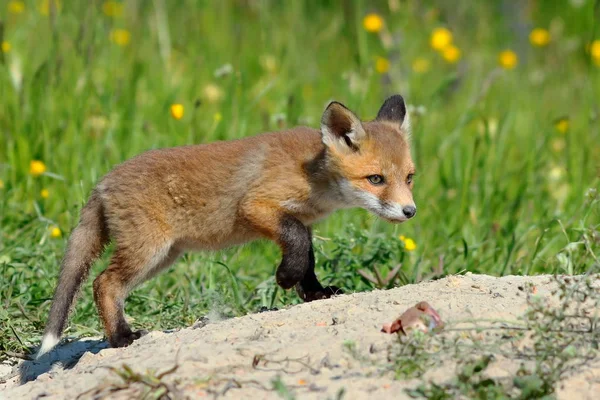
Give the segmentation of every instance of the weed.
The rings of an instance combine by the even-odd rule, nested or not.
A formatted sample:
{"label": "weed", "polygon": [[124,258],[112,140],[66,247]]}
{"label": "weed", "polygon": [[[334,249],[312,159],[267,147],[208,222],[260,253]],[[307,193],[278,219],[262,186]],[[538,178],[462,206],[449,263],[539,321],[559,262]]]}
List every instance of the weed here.
{"label": "weed", "polygon": [[[534,294],[534,288],[530,287],[528,298],[529,309],[523,318],[526,327],[519,336],[521,343],[524,339],[531,344],[524,346],[512,346],[506,351],[507,339],[513,339],[505,335],[485,343],[483,355],[480,347],[452,344],[448,347],[443,345],[444,341],[436,340],[431,335],[424,346],[418,347],[419,355],[414,352],[394,353],[395,371],[406,377],[406,366],[415,356],[419,357],[418,367],[432,368],[443,360],[445,352],[461,349],[456,358],[458,373],[445,383],[436,382],[422,383],[417,388],[406,391],[413,397],[442,399],[459,397],[487,399],[517,398],[521,399],[550,398],[555,395],[557,384],[567,376],[586,366],[599,355],[598,346],[600,335],[598,307],[600,300],[600,288],[597,274],[583,277],[557,277],[553,279],[557,287],[549,298],[545,299]],[[487,368],[494,360],[494,353],[519,364],[512,378],[496,378],[487,374]],[[417,368],[407,371],[417,377],[424,371]],[[433,346],[441,349],[434,353],[426,350]],[[520,327],[504,327],[508,330]],[[553,304],[558,299],[559,305]]]}
{"label": "weed", "polygon": [[104,384],[82,393],[77,398],[90,395],[94,398],[109,398],[114,396],[118,396],[118,392],[126,391],[129,398],[164,400],[169,400],[183,398],[175,384],[167,383],[162,379],[178,370],[177,365],[160,373],[153,371],[148,371],[144,373],[135,372],[129,365],[123,364],[120,368],[110,367],[108,368],[121,379],[121,383],[110,383]]}

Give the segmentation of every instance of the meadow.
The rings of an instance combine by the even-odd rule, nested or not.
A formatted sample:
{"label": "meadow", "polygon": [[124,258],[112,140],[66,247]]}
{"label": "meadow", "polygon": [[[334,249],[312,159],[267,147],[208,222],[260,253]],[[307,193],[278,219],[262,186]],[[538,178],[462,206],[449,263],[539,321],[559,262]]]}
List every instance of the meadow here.
{"label": "meadow", "polygon": [[[0,6],[0,319],[0,358],[25,351],[40,340],[66,241],[95,182],[117,164],[148,149],[239,138],[298,125],[317,127],[325,104],[333,99],[343,102],[365,120],[372,119],[386,96],[400,92],[409,104],[413,129],[413,153],[417,166],[414,195],[419,212],[412,221],[394,226],[361,210],[342,210],[314,226],[318,277],[349,292],[396,286],[468,271],[499,276],[511,274],[584,274],[600,267],[600,28],[600,1],[435,1],[431,0],[343,1],[253,1],[163,0],[147,1],[5,0]],[[295,294],[278,290],[273,278],[280,255],[276,245],[260,242],[219,252],[186,254],[171,269],[132,292],[125,309],[135,327],[163,329],[187,326],[206,314],[230,316],[299,302]],[[66,335],[80,336],[102,334],[91,293],[91,281],[106,265],[106,255],[94,268],[73,313]]]}

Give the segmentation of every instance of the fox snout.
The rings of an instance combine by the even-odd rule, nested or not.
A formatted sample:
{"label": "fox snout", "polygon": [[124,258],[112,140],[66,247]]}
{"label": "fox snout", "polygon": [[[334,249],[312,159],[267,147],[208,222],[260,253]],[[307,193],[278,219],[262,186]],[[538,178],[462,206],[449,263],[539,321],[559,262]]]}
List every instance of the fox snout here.
{"label": "fox snout", "polygon": [[385,219],[391,222],[396,223],[401,223],[406,221],[412,218],[416,215],[417,208],[414,204],[404,205],[397,203],[382,202],[380,210],[374,210],[378,214]]}
{"label": "fox snout", "polygon": [[402,210],[407,219],[409,219],[415,216],[417,211],[416,206],[413,205],[403,206]]}

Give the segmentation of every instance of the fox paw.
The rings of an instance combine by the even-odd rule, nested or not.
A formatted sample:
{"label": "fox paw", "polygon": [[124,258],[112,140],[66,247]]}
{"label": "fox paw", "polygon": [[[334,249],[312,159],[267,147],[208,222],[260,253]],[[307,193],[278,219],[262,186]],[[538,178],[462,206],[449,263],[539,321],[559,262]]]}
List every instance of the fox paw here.
{"label": "fox paw", "polygon": [[149,333],[145,330],[138,330],[138,331],[126,333],[126,334],[115,335],[115,336],[109,339],[111,347],[116,348],[126,347],[133,343],[136,340]]}
{"label": "fox paw", "polygon": [[333,297],[333,296],[343,294],[343,291],[339,288],[335,286],[328,286],[318,291],[312,292],[305,292],[303,298],[306,303],[311,301],[325,299]]}

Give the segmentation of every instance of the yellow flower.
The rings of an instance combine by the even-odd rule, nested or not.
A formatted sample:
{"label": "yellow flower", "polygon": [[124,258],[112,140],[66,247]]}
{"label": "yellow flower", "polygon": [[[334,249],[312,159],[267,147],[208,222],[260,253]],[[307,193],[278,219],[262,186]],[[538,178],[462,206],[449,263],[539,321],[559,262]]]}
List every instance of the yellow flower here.
{"label": "yellow flower", "polygon": [[1,51],[4,53],[9,53],[12,47],[10,43],[6,41],[3,41],[1,44]]}
{"label": "yellow flower", "polygon": [[554,127],[555,125],[556,130],[562,134],[564,134],[568,131],[569,127],[569,119],[566,117],[561,117],[554,122]]}
{"label": "yellow flower", "polygon": [[50,15],[51,6],[54,7],[55,12],[56,11],[60,11],[62,7],[61,1],[59,0],[42,0],[38,2],[38,8],[39,12],[43,15],[46,16]]}
{"label": "yellow flower", "polygon": [[551,168],[549,172],[548,177],[550,181],[555,182],[559,181],[565,174],[565,172],[563,168],[555,165]]}
{"label": "yellow flower", "polygon": [[375,13],[370,13],[364,17],[363,22],[364,29],[369,32],[374,33],[380,32],[383,28],[384,22],[381,16]]}
{"label": "yellow flower", "polygon": [[124,8],[122,3],[115,1],[107,1],[103,3],[102,8],[104,14],[109,17],[118,17],[122,16],[123,12],[123,8]]}
{"label": "yellow flower", "polygon": [[171,115],[174,119],[179,120],[183,117],[184,113],[184,106],[181,104],[172,104],[170,107],[170,111]]}
{"label": "yellow flower", "polygon": [[21,1],[17,1],[13,0],[8,3],[8,11],[13,14],[20,14],[24,12],[25,10],[25,6],[24,2]]}
{"label": "yellow flower", "polygon": [[387,59],[383,57],[377,57],[375,64],[375,69],[378,73],[383,74],[388,72],[390,68],[390,61]]}
{"label": "yellow flower", "polygon": [[32,160],[30,163],[30,170],[29,172],[32,176],[37,177],[41,175],[46,171],[46,167],[44,163],[42,161],[36,160]]}
{"label": "yellow flower", "polygon": [[448,29],[444,28],[437,28],[431,33],[430,43],[432,48],[438,51],[442,51],[443,50],[452,44],[453,38],[452,33]]}
{"label": "yellow flower", "polygon": [[223,118],[221,113],[218,112],[214,114],[214,121],[218,123],[219,122],[223,119],[221,118]]}
{"label": "yellow flower", "polygon": [[518,62],[518,58],[516,53],[511,50],[503,50],[499,55],[499,56],[498,60],[501,67],[505,69],[514,69],[516,66]]}
{"label": "yellow flower", "polygon": [[49,228],[51,238],[60,238],[62,235],[62,233],[59,227],[55,226],[53,226]]}
{"label": "yellow flower", "polygon": [[405,242],[405,249],[408,251],[412,251],[416,249],[416,244],[414,240],[410,238],[406,238],[404,242]]}
{"label": "yellow flower", "polygon": [[599,61],[600,59],[600,39],[593,41],[590,46],[590,53],[593,59],[597,61]]}
{"label": "yellow flower", "polygon": [[130,43],[131,36],[130,32],[124,29],[113,29],[110,33],[110,40],[116,44],[120,46],[126,46]]}
{"label": "yellow flower", "polygon": [[405,250],[410,251],[411,251],[415,250],[417,246],[416,245],[415,241],[413,239],[405,237],[404,235],[400,235],[399,238],[404,244]]}
{"label": "yellow flower", "polygon": [[412,64],[412,68],[414,72],[419,73],[423,73],[427,72],[430,68],[430,63],[427,59],[419,57],[414,60]]}
{"label": "yellow flower", "polygon": [[4,182],[1,178],[0,180],[0,189],[3,189],[5,187]]}
{"label": "yellow flower", "polygon": [[204,96],[209,103],[214,103],[220,101],[223,96],[223,92],[222,91],[217,85],[210,83],[204,87],[203,92]]}
{"label": "yellow flower", "polygon": [[447,47],[441,52],[443,57],[447,62],[452,64],[457,62],[460,58],[461,56],[461,52],[456,46],[452,45],[451,45]]}
{"label": "yellow flower", "polygon": [[40,193],[40,195],[43,199],[47,199],[49,196],[49,190],[45,189],[42,189]]}
{"label": "yellow flower", "polygon": [[548,30],[541,28],[537,28],[532,30],[529,37],[531,44],[538,47],[542,47],[547,45],[550,41],[550,34]]}

